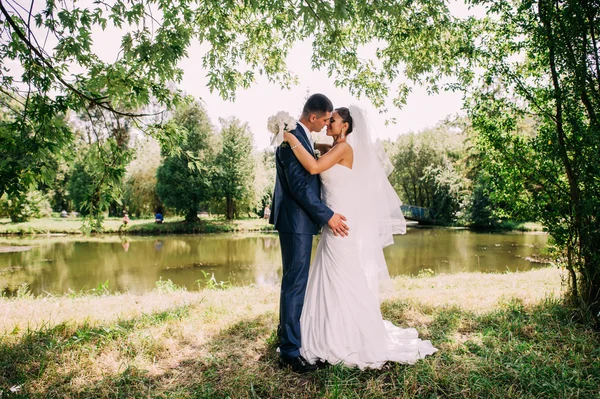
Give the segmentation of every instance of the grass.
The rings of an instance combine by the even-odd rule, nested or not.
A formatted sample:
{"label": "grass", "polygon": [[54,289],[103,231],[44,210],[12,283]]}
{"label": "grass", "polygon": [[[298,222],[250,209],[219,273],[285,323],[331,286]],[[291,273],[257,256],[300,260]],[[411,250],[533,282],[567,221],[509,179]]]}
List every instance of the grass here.
{"label": "grass", "polygon": [[[204,217],[195,223],[188,223],[179,217],[168,217],[163,224],[156,224],[153,219],[132,219],[127,226],[122,226],[122,218],[106,218],[103,223],[104,229],[103,233],[113,233],[137,235],[199,234],[212,233],[273,231],[273,226],[263,219],[253,218],[241,219],[230,221],[217,217]],[[0,219],[0,235],[66,234],[82,234],[83,219],[79,218],[61,218],[57,216],[48,218],[36,219],[22,223],[12,223],[8,218]],[[492,228],[482,228],[486,230],[519,231],[525,232],[544,231],[543,226],[532,222],[518,222],[510,220],[498,221]],[[477,226],[471,228],[478,230]]]}
{"label": "grass", "polygon": [[491,226],[482,227],[480,226],[470,226],[470,228],[477,230],[477,229],[484,230],[495,230],[510,231],[533,232],[540,232],[545,231],[543,225],[533,222],[529,222],[510,220],[499,220]]}
{"label": "grass", "polygon": [[533,222],[520,222],[505,220],[500,225],[502,229],[507,230],[513,230],[526,232],[537,231],[545,231],[543,225]]}
{"label": "grass", "polygon": [[[104,222],[104,233],[113,233],[139,235],[184,234],[259,231],[272,231],[272,226],[264,219],[243,219],[232,221],[215,218],[202,218],[198,223],[187,223],[181,217],[166,218],[164,224],[156,224],[153,219],[132,219],[127,226],[122,226],[122,218],[106,218]],[[22,223],[13,223],[8,219],[0,219],[0,235],[22,235],[45,234],[82,234],[82,228],[83,222],[82,218],[69,218],[52,217],[48,218],[37,219]]]}
{"label": "grass", "polygon": [[416,327],[424,339],[431,339],[440,352],[413,365],[388,364],[381,370],[362,371],[336,366],[302,376],[277,368],[276,338],[278,287],[235,287],[222,290],[186,291],[162,281],[155,291],[141,295],[123,294],[0,299],[0,360],[0,398],[278,398],[285,397],[308,398],[422,398],[441,397],[536,398],[597,397],[600,392],[600,338],[589,325],[573,320],[571,311],[559,301],[561,276],[559,270],[548,268],[526,272],[494,275],[470,274],[427,276],[395,279],[395,294],[381,306],[384,317],[403,327]]}

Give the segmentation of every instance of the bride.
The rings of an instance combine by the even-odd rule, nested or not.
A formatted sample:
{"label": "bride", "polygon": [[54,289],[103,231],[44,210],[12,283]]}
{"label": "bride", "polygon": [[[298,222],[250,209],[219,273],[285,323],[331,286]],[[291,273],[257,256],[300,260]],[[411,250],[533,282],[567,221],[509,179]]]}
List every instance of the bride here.
{"label": "bride", "polygon": [[324,155],[317,159],[304,148],[293,134],[285,133],[284,137],[303,167],[312,174],[319,174],[322,181],[322,201],[331,209],[346,216],[349,232],[348,237],[338,236],[328,228],[323,229],[310,272],[300,323],[302,342],[301,355],[311,363],[324,362],[361,368],[379,368],[387,361],[413,364],[418,360],[437,351],[430,342],[421,340],[414,328],[402,329],[383,319],[380,309],[379,288],[390,280],[382,249],[393,242],[393,233],[406,233],[406,223],[400,209],[401,202],[387,179],[392,166],[380,142],[372,139],[370,126],[362,109],[352,106],[339,108],[333,112],[326,135],[334,137],[334,144]]}

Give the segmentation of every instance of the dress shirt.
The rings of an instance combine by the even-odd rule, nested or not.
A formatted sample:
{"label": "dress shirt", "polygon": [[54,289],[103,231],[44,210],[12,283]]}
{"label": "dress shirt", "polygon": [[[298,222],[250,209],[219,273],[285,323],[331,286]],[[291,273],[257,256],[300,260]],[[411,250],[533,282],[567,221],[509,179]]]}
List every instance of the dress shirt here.
{"label": "dress shirt", "polygon": [[303,123],[299,122],[298,121],[298,125],[300,125],[303,129],[311,148],[311,151],[315,152],[314,151],[314,143],[312,137],[312,136],[309,130]]}

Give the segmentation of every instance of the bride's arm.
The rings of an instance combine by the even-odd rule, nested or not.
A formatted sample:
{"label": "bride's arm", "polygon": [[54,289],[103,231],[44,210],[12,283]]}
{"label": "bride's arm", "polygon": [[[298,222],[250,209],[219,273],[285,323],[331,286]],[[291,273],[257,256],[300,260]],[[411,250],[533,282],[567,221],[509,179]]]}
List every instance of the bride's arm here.
{"label": "bride's arm", "polygon": [[330,168],[341,161],[346,156],[350,146],[346,143],[341,143],[335,146],[324,155],[317,160],[302,146],[298,138],[292,134],[284,131],[284,140],[288,142],[294,153],[297,158],[306,170],[311,174],[318,174]]}

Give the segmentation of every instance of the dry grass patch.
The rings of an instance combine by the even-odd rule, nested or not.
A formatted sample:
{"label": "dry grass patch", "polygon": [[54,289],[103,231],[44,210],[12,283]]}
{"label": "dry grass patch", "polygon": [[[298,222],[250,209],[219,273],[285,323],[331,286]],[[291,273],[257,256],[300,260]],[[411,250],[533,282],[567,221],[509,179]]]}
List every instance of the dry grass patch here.
{"label": "dry grass patch", "polygon": [[479,273],[465,273],[418,278],[410,277],[398,277],[394,279],[394,294],[388,299],[393,301],[402,300],[418,303],[422,306],[438,307],[443,306],[450,307],[457,306],[463,309],[480,313],[494,309],[497,304],[506,302],[513,298],[518,298],[526,305],[534,304],[547,297],[560,297],[562,292],[563,272],[554,267],[547,267],[524,272],[499,274]]}
{"label": "dry grass patch", "polygon": [[[4,334],[0,347],[0,387],[3,397],[36,398],[268,398],[372,398],[485,397],[500,398],[592,396],[600,384],[599,337],[586,325],[572,321],[570,311],[555,300],[544,300],[560,290],[560,273],[552,268],[516,274],[440,276],[396,279],[397,296],[382,305],[383,316],[399,325],[416,327],[424,339],[430,339],[441,351],[412,366],[388,364],[381,370],[362,371],[335,366],[303,377],[277,367],[276,345],[278,287],[249,287],[191,293],[167,285],[149,294],[75,298],[1,299],[0,310],[6,312],[9,307],[21,306],[24,312],[11,311],[9,321],[0,320]],[[26,330],[27,322],[40,328]],[[17,392],[8,394],[11,387],[21,387]],[[460,301],[461,289],[468,299]]]}

